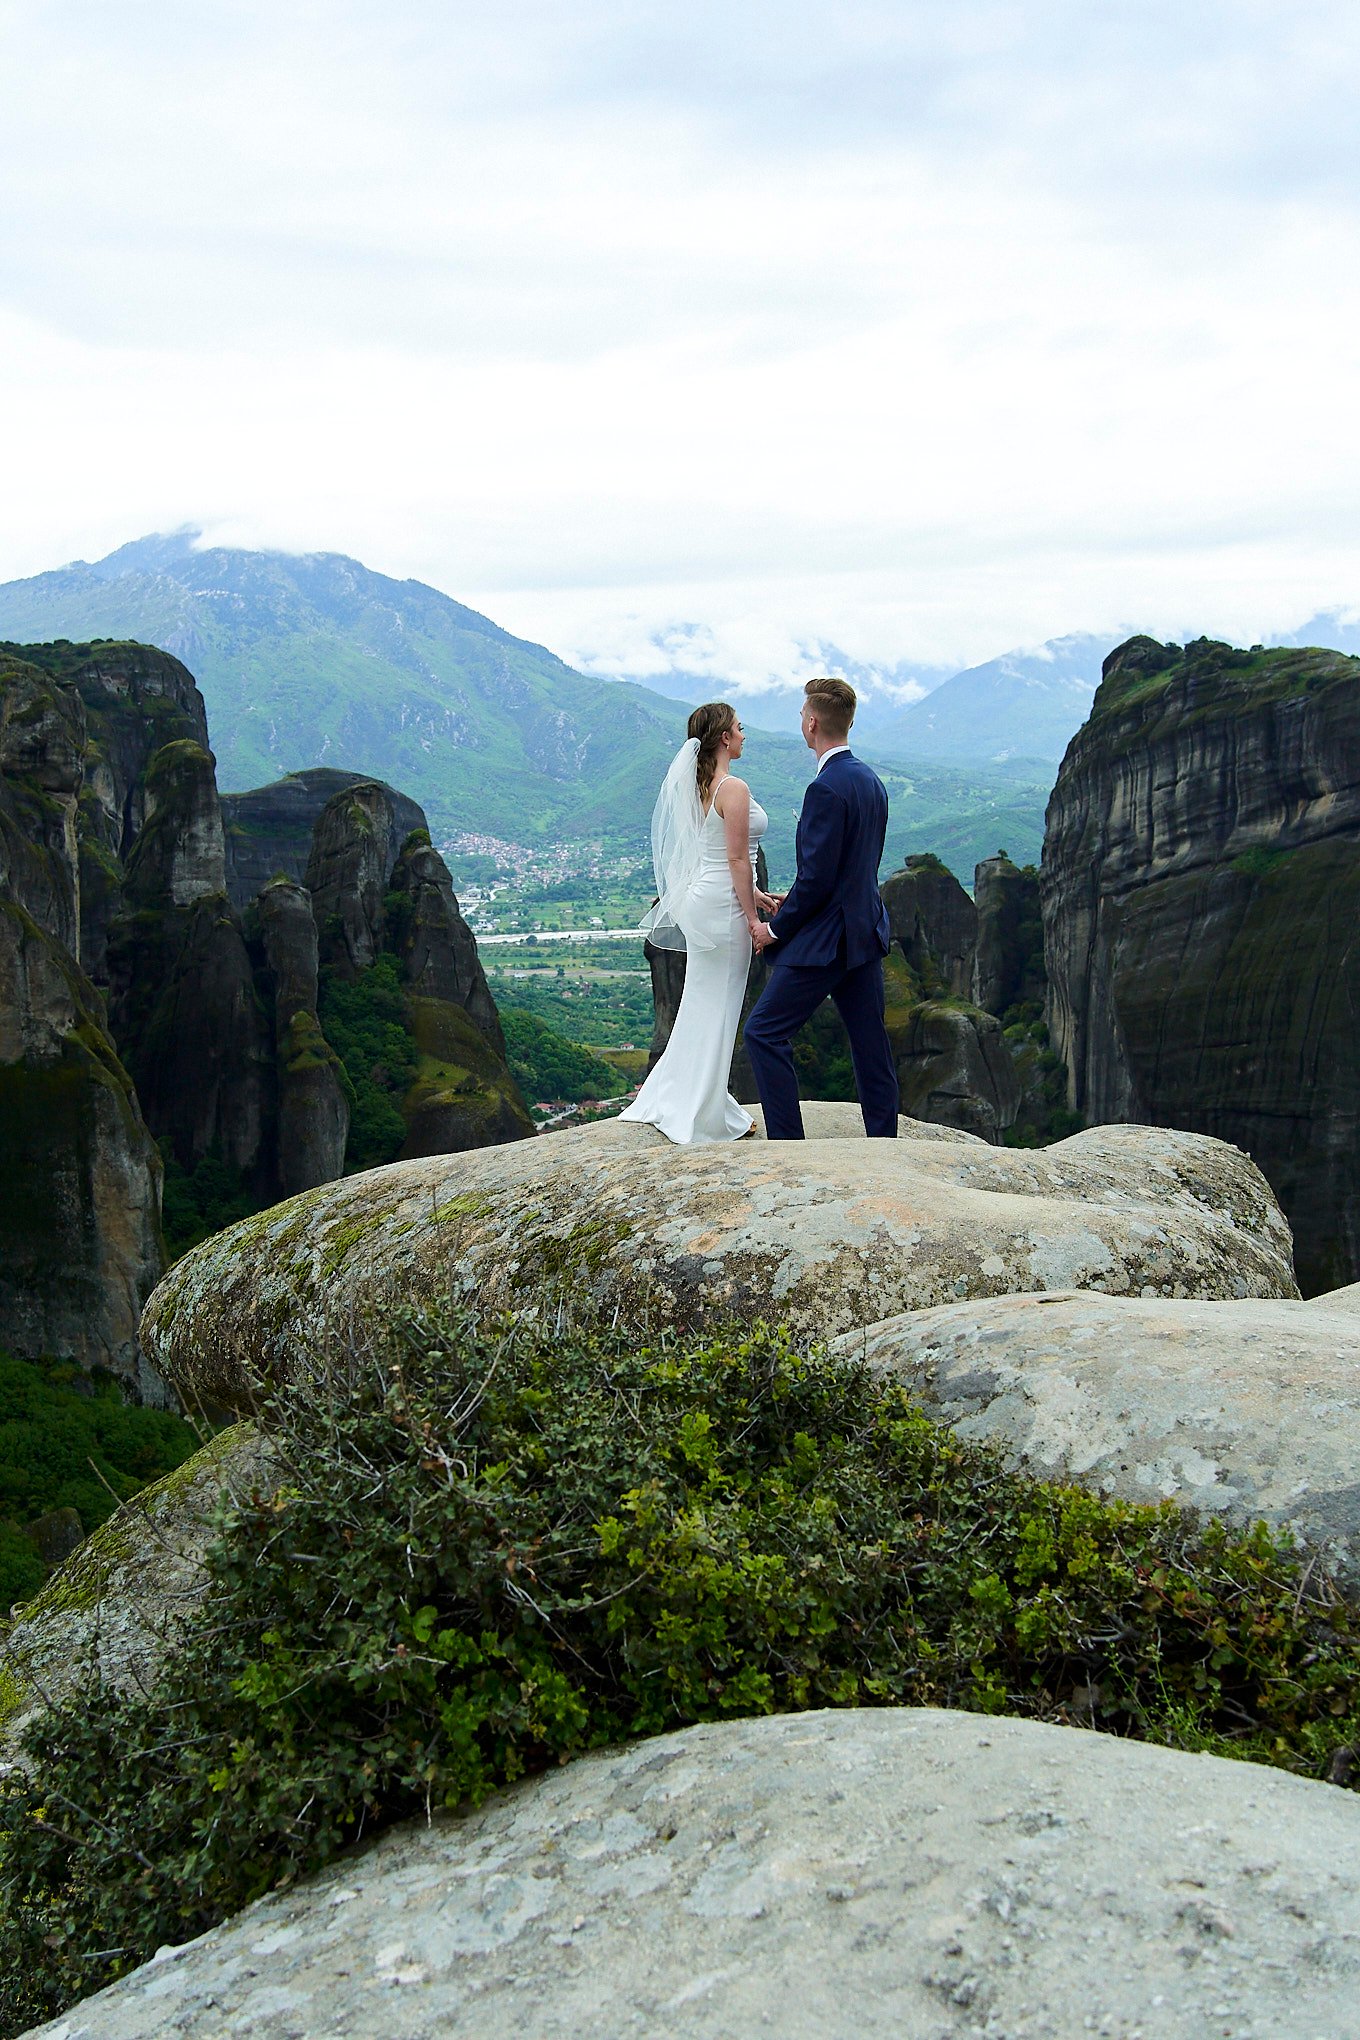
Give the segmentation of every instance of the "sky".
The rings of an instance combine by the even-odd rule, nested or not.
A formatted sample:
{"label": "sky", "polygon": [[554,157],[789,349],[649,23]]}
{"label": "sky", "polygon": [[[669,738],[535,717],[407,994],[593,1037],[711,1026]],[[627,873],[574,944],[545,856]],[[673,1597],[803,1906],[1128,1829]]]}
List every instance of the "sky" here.
{"label": "sky", "polygon": [[816,664],[824,644],[877,668],[956,667],[1074,631],[1221,634],[1250,643],[1360,597],[1360,182],[1354,170],[1360,15],[1350,0],[1056,0],[732,1],[526,0],[0,0],[0,384],[8,485],[0,493],[0,581],[194,522],[215,542],[351,553],[382,572],[419,577],[595,670],[651,674],[697,666],[752,687]]}

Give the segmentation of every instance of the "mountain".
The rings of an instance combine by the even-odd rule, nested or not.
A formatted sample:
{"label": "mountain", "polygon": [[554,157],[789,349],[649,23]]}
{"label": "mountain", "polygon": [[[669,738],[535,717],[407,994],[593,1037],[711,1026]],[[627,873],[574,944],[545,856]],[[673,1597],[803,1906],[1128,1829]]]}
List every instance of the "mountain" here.
{"label": "mountain", "polygon": [[[200,547],[189,530],[137,540],[106,556],[0,586],[0,641],[137,639],[169,651],[192,670],[208,706],[221,789],[235,792],[318,766],[370,774],[400,787],[424,808],[438,844],[465,832],[535,848],[601,841],[607,852],[644,849],[656,786],[683,734],[689,707],[632,682],[583,674],[424,583],[382,575],[345,556]],[[883,769],[894,805],[889,850],[934,849],[968,882],[975,862],[1004,843],[1022,860],[1038,854],[1049,774],[1005,769],[987,777],[949,765],[893,769],[866,716],[866,754]],[[791,718],[789,736],[762,734],[747,750],[750,779],[772,819],[769,846],[772,870],[786,878],[792,865],[794,822],[813,765]]]}
{"label": "mountain", "polygon": [[436,835],[467,826],[523,843],[588,832],[612,819],[640,767],[653,780],[672,753],[678,711],[644,690],[580,676],[545,649],[519,640],[483,616],[417,581],[395,581],[343,556],[199,548],[188,532],[139,540],[94,563],[81,562],[0,588],[0,638],[138,638],[172,652],[192,669],[208,704],[223,790],[256,786],[294,769],[320,765],[365,769],[403,787],[425,807]]}
{"label": "mountain", "polygon": [[[952,666],[901,662],[891,665],[872,665],[853,659],[830,641],[803,642],[792,648],[787,672],[768,675],[759,685],[742,682],[725,669],[724,650],[712,633],[699,625],[681,624],[653,635],[652,643],[669,662],[664,670],[617,675],[666,696],[696,702],[717,698],[731,702],[749,728],[781,734],[797,731],[805,680],[816,674],[833,674],[848,680],[860,697],[855,729],[861,744],[876,745],[904,709],[953,676]],[[602,678],[608,670],[603,663],[586,657],[583,669]]]}
{"label": "mountain", "polygon": [[878,732],[878,743],[885,753],[905,759],[992,765],[1023,759],[1056,765],[1088,713],[1109,644],[1107,638],[1083,633],[1054,640],[1031,651],[1013,651],[952,676],[923,699],[898,711]]}
{"label": "mountain", "polygon": [[1296,631],[1273,635],[1269,641],[1272,645],[1299,648],[1328,648],[1349,655],[1360,655],[1360,611],[1350,607],[1317,613]]}

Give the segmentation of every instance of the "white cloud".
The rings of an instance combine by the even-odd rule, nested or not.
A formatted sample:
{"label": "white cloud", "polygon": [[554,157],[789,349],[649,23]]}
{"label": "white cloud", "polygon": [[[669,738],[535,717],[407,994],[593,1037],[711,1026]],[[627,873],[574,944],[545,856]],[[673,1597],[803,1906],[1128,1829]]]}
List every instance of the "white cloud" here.
{"label": "white cloud", "polygon": [[1020,4],[695,7],[404,4],[44,6],[0,6],[0,60],[11,83],[0,127],[0,179],[24,199],[0,230],[0,359],[10,471],[24,478],[0,503],[0,579],[192,519],[235,541],[349,551],[390,572],[417,574],[603,670],[678,653],[677,627],[704,625],[703,671],[759,685],[830,642],[866,665],[968,661],[1078,628],[1214,629],[1254,637],[1356,595],[1360,220],[1348,144],[1360,25],[1351,8],[1318,0]]}

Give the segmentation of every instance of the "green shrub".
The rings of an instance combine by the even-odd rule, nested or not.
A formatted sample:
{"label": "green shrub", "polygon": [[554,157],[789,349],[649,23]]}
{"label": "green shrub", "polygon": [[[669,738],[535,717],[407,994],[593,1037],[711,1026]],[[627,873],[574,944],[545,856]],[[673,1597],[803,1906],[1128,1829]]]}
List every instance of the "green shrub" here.
{"label": "green shrub", "polygon": [[0,1621],[14,1602],[27,1598],[41,1585],[46,1571],[20,1527],[57,1507],[74,1507],[87,1534],[107,1519],[119,1502],[176,1467],[197,1450],[200,1440],[188,1424],[174,1414],[126,1404],[116,1383],[107,1377],[92,1382],[74,1366],[44,1365],[0,1353]]}
{"label": "green shrub", "polygon": [[0,2005],[10,2033],[327,1859],[354,1837],[401,1816],[472,1805],[501,1784],[593,1745],[703,1719],[812,1707],[909,1703],[1003,1711],[1217,1749],[1319,1776],[1360,1729],[1360,1617],[1266,1535],[1202,1531],[1170,1508],[1138,1509],[1024,1479],[925,1419],[902,1391],[849,1360],[804,1359],[765,1327],[699,1343],[667,1335],[640,1349],[621,1331],[555,1330],[550,1317],[491,1330],[450,1315],[414,1315],[332,1395],[298,1393],[272,1416],[288,1468],[281,1494],[240,1508],[213,1557],[214,1596],[149,1696],[117,1697],[97,1684],[46,1714],[26,1734],[30,1769],[0,1784]]}
{"label": "green shrub", "polygon": [[346,1172],[355,1172],[395,1161],[405,1141],[406,1127],[398,1106],[417,1078],[418,1053],[411,1032],[410,1014],[396,958],[386,954],[351,982],[322,970],[317,1012],[325,1038],[340,1058],[351,1106],[351,1119],[345,1159]]}
{"label": "green shrub", "polygon": [[620,1082],[617,1072],[586,1048],[568,1040],[531,1012],[513,1007],[500,1011],[509,1068],[525,1097],[536,1100],[578,1100],[615,1096]]}
{"label": "green shrub", "polygon": [[214,1149],[202,1157],[191,1171],[186,1171],[174,1156],[171,1138],[164,1135],[159,1142],[164,1168],[162,1203],[162,1229],[168,1258],[172,1261],[217,1231],[262,1209],[266,1200],[252,1194],[242,1173],[230,1165]]}

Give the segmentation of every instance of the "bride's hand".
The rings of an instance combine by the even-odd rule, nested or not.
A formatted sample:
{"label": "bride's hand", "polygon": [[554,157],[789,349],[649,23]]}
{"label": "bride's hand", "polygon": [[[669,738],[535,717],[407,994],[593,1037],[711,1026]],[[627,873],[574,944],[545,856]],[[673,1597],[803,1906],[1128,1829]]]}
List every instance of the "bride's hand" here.
{"label": "bride's hand", "polygon": [[755,904],[759,912],[768,913],[774,913],[782,903],[782,896],[770,894],[757,888],[754,893]]}

